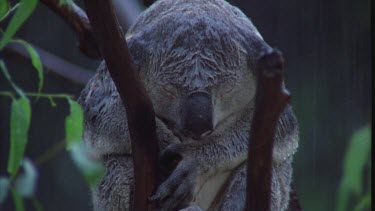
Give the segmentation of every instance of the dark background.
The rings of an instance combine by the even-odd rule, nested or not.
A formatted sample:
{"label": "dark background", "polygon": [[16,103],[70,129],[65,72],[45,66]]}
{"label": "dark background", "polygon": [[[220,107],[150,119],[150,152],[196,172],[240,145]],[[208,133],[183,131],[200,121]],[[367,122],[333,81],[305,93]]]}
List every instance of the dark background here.
{"label": "dark background", "polygon": [[[356,130],[371,123],[371,43],[370,20],[370,0],[293,0],[281,1],[261,0],[245,1],[233,0],[232,3],[240,7],[252,20],[266,41],[283,52],[286,60],[286,84],[292,95],[292,103],[300,124],[300,143],[299,150],[295,156],[294,169],[295,185],[304,210],[334,210],[342,169],[342,162],[351,134]],[[39,178],[37,197],[41,202],[45,210],[90,210],[90,192],[80,174],[73,164],[68,153],[64,150],[51,150],[54,146],[58,149],[64,138],[64,119],[68,112],[68,106],[65,100],[57,100],[58,107],[52,108],[47,100],[41,99],[37,101],[32,100],[32,119],[26,156],[38,162]],[[40,4],[35,12],[19,32],[17,36],[72,63],[94,72],[99,62],[83,56],[75,46],[76,41],[74,33],[62,20],[44,6]],[[4,52],[5,60],[15,82],[27,91],[37,91],[37,74],[30,64],[30,61],[10,52]],[[0,96],[0,175],[5,174],[9,143],[9,121],[10,99]],[[49,93],[67,93],[78,96],[82,86],[72,83],[46,70],[44,92]],[[0,90],[11,90],[4,77],[0,74]],[[8,195],[8,201],[0,210],[12,210],[12,203]],[[46,151],[54,155],[45,162],[41,161]],[[27,201],[30,208],[31,202]]]}

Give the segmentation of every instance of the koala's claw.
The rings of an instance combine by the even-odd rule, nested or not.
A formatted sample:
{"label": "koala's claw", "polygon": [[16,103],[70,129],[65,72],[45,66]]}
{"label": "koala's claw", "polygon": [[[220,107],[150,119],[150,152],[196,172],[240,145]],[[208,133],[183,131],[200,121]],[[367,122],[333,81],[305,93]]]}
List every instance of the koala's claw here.
{"label": "koala's claw", "polygon": [[181,153],[184,148],[179,144],[173,144],[164,150],[160,158],[161,165],[164,170],[168,169],[166,180],[159,186],[155,194],[149,198],[151,202],[159,202],[162,210],[172,210],[180,207],[190,202],[193,197],[196,187],[199,176],[199,166],[197,160],[192,156],[188,155],[184,155]]}
{"label": "koala's claw", "polygon": [[198,205],[191,203],[193,204],[191,204],[188,206],[184,208],[179,210],[180,211],[202,211],[202,207],[201,209]]}

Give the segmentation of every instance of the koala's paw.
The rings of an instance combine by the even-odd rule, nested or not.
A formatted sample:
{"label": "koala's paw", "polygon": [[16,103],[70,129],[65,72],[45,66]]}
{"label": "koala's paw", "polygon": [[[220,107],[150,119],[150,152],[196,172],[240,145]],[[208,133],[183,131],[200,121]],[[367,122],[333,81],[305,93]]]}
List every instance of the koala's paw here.
{"label": "koala's paw", "polygon": [[182,144],[171,144],[162,152],[160,160],[161,170],[166,178],[162,184],[158,188],[155,194],[149,199],[153,202],[158,202],[162,210],[172,210],[184,207],[191,202],[198,189],[202,179],[203,172],[200,163],[193,153],[189,152],[186,145]]}
{"label": "koala's paw", "polygon": [[179,210],[180,211],[203,211],[199,206],[193,203],[192,203],[186,207]]}

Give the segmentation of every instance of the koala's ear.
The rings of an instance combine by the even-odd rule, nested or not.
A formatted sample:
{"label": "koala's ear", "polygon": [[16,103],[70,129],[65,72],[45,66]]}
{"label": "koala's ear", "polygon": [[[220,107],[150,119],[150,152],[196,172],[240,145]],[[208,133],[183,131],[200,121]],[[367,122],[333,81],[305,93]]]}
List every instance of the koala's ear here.
{"label": "koala's ear", "polygon": [[242,36],[241,44],[245,50],[246,51],[248,64],[251,69],[255,69],[255,63],[256,61],[264,51],[271,49],[271,48],[263,39],[263,38],[258,31],[254,28],[247,29],[243,29],[239,32],[243,35]]}
{"label": "koala's ear", "polygon": [[140,37],[136,35],[131,34],[131,35],[126,36],[126,39],[128,47],[134,63],[137,67],[142,66],[142,62],[143,64],[145,60],[143,59],[147,58],[148,53],[144,43]]}

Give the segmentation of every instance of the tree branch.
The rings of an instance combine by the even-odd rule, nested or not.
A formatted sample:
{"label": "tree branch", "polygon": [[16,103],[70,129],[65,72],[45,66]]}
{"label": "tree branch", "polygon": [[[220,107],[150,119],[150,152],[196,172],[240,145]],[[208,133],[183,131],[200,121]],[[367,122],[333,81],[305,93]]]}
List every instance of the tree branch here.
{"label": "tree branch", "polygon": [[105,60],[111,76],[121,97],[123,104],[125,105],[131,141],[134,164],[134,177],[135,181],[134,196],[132,210],[151,210],[153,206],[148,203],[148,198],[153,192],[156,187],[157,181],[157,165],[159,150],[155,128],[155,116],[152,104],[133,64],[124,35],[118,23],[111,1],[105,0],[85,0],[88,15],[100,50]]}
{"label": "tree branch", "polygon": [[[76,33],[78,37],[78,46],[82,53],[87,56],[94,59],[100,59],[101,57],[97,44],[94,38],[91,26],[86,14],[79,6],[72,2],[72,6],[71,10],[67,5],[60,5],[59,0],[40,0],[44,4],[50,9],[59,15]],[[119,21],[121,25],[126,31],[130,26],[135,20],[143,9],[141,5],[136,1],[132,0],[112,0],[115,6],[116,12],[119,17]]]}
{"label": "tree branch", "polygon": [[71,9],[66,5],[60,5],[58,0],[41,0],[47,7],[62,17],[64,21],[68,23],[68,24],[76,33],[78,37],[78,46],[82,53],[87,56],[94,59],[100,59],[101,57],[98,47],[94,38],[90,23],[88,19],[86,14],[80,7],[73,3]]}
{"label": "tree branch", "polygon": [[291,187],[290,196],[289,202],[288,211],[302,211],[302,207],[301,206],[298,198],[297,195],[294,185],[292,183]]}
{"label": "tree branch", "polygon": [[151,6],[156,0],[144,0],[142,1],[144,6],[147,7]]}
{"label": "tree branch", "polygon": [[272,167],[272,159],[274,140],[276,127],[280,114],[288,103],[290,96],[283,86],[283,58],[280,51],[275,50],[271,50],[264,53],[257,62],[257,88],[254,114],[251,125],[249,146],[248,155],[248,171],[247,194],[247,199],[246,210],[251,211],[270,211]]}
{"label": "tree branch", "polygon": [[[58,76],[68,80],[74,83],[83,87],[89,80],[94,74],[94,73],[81,67],[64,60],[59,57],[37,47],[34,44],[33,47],[39,55],[42,63],[45,68],[49,70],[54,74]],[[31,59],[29,54],[23,46],[14,43],[10,43],[5,48],[7,52],[22,56],[23,58]]]}

